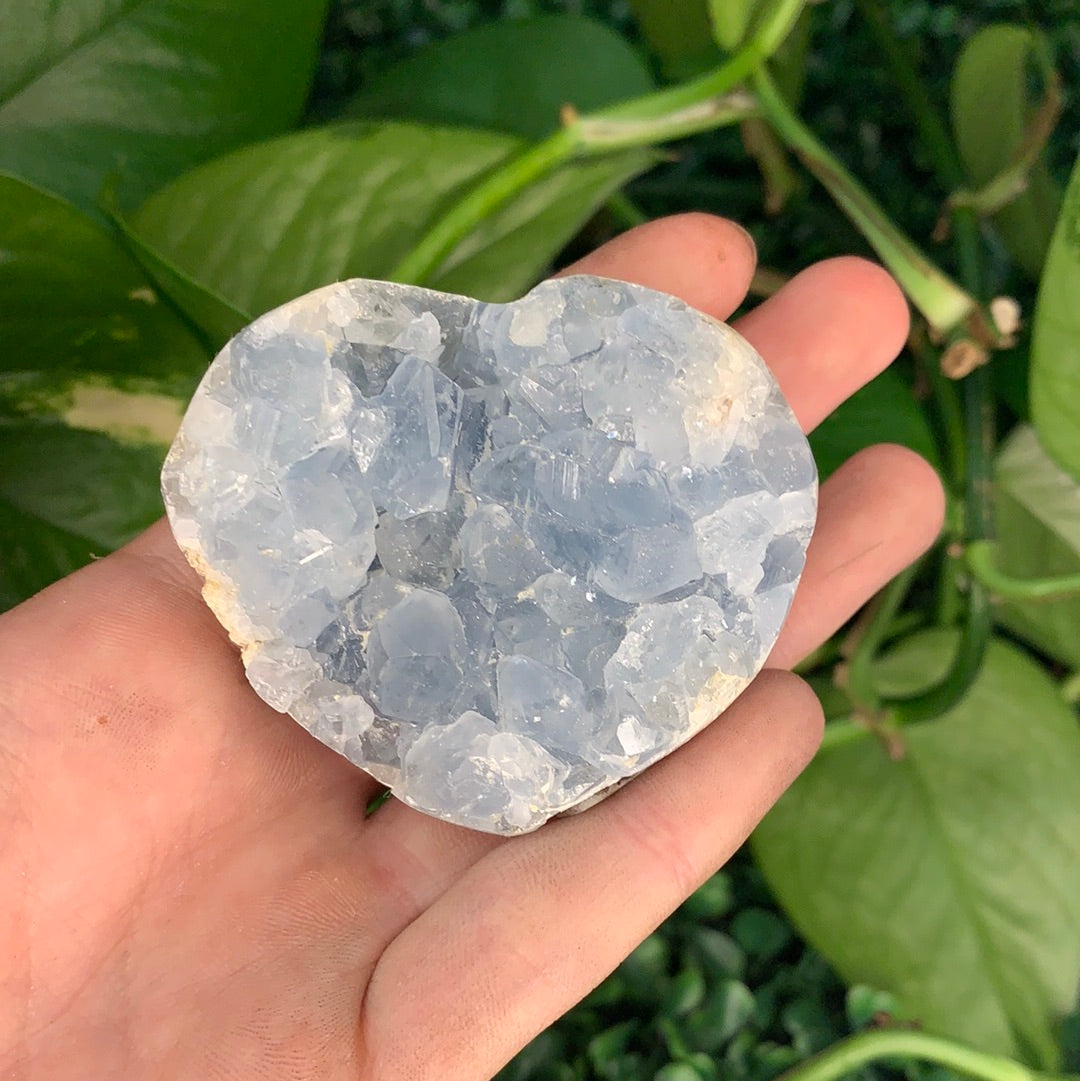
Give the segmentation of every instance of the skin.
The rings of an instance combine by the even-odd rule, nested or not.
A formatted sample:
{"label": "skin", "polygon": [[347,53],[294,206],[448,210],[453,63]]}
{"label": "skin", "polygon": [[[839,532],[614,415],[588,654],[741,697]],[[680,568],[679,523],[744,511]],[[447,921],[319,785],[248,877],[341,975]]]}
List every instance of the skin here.
{"label": "skin", "polygon": [[[783,670],[815,647],[936,537],[944,504],[934,471],[907,450],[880,445],[855,456],[822,487],[819,522],[794,607],[766,670],[716,724],[603,803],[522,838],[504,840],[436,822],[393,800],[366,822],[362,811],[376,784],[254,696],[233,647],[199,598],[199,585],[162,524],[0,618],[0,1074],[8,1079],[268,1079],[480,1081],[588,991],[734,852],[815,751],[823,724],[818,703],[803,681]],[[814,265],[740,321],[739,327],[768,361],[807,430],[889,363],[904,342],[909,314],[897,287],[879,267],[844,257]],[[618,238],[569,270],[619,277],[677,294],[710,315],[726,319],[745,295],[756,258],[749,237],[730,222],[700,214],[652,222]]]}

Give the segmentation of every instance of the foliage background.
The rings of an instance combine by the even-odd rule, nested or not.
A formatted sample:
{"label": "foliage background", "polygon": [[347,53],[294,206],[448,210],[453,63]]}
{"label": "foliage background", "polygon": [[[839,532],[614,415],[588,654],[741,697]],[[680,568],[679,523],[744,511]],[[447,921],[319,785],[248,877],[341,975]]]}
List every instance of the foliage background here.
{"label": "foliage background", "polygon": [[[155,0],[127,23],[102,16],[40,40],[26,29],[47,20],[37,0],[16,0],[0,18],[0,41],[18,41],[0,67],[0,309],[0,605],[7,606],[132,535],[160,513],[155,473],[181,407],[213,348],[265,307],[343,274],[388,275],[438,216],[555,123],[558,104],[571,99],[582,112],[693,77],[723,59],[709,39],[705,5],[589,0],[342,0],[275,5],[233,0],[197,26],[184,0]],[[805,667],[836,723],[834,739],[740,855],[641,946],[609,980],[506,1067],[505,1078],[687,1081],[723,1077],[767,1080],[849,1035],[891,1022],[912,1023],[1049,1071],[1080,1070],[1080,1017],[1073,997],[1080,968],[1080,743],[1077,732],[1080,602],[1070,596],[1039,607],[1020,597],[995,608],[996,635],[958,704],[908,733],[900,762],[873,738],[851,738],[850,716],[865,705],[842,686],[852,638],[837,637]],[[1045,247],[1080,141],[1080,27],[1072,0],[893,0],[884,4],[834,0],[814,5],[780,57],[776,72],[805,122],[874,195],[889,218],[958,280],[966,274],[958,246],[931,239],[948,190],[865,17],[874,9],[913,59],[929,101],[946,115],[959,57],[981,28],[1003,23],[1046,42],[1064,87],[1063,111],[1022,199],[1030,220],[1018,231],[999,215],[981,227],[982,298],[1015,296],[1026,316],[1015,344],[994,353],[984,397],[1005,445],[994,457],[998,568],[1020,580],[1080,572],[1080,493],[1072,451],[1080,424],[1031,414],[1032,330]],[[759,166],[734,124],[665,144],[662,153],[638,147],[563,170],[528,188],[476,227],[432,283],[484,296],[506,296],[641,218],[694,209],[734,216],[752,229],[761,257],[760,293],[820,257],[873,250],[851,220],[791,158],[771,179],[790,182],[781,209],[769,208]],[[896,365],[822,426],[812,441],[823,474],[860,447],[886,438],[911,445],[940,467],[954,495],[949,540],[962,547],[965,466],[955,444],[962,393],[935,376],[939,348],[920,336]],[[873,701],[918,691],[945,669],[963,634],[970,568],[945,545],[906,580],[867,660]],[[895,1055],[858,1068],[861,1076],[946,1077],[945,1067]],[[976,140],[1008,141],[1005,114],[975,108],[957,125]],[[1080,395],[1080,358],[1065,356],[1075,323],[1043,355]],[[97,93],[130,109],[123,125],[77,113]],[[1075,258],[1055,285],[1080,297]],[[154,67],[163,50],[176,59],[174,75]]]}

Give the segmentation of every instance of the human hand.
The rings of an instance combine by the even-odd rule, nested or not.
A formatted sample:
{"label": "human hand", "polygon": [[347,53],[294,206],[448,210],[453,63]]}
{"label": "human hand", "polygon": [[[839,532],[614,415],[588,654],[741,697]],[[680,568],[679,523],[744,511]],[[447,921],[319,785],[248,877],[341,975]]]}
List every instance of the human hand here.
{"label": "human hand", "polygon": [[[0,1077],[24,1079],[348,1079],[474,1081],[489,1077],[526,1042],[602,979],[637,943],[727,859],[814,752],[822,723],[817,701],[800,679],[766,670],[718,722],[600,805],[519,838],[503,839],[444,824],[394,801],[364,819],[378,784],[259,700],[244,679],[238,654],[199,597],[199,584],[161,522],[127,547],[70,577],[0,619],[0,942]],[[818,526],[792,612],[769,661],[773,669],[788,667],[823,640],[935,538],[943,512],[941,490],[931,469],[907,450],[879,445],[853,458],[822,487]],[[885,272],[858,259],[838,259],[809,268],[738,324],[771,366],[804,427],[810,428],[893,359],[907,332],[907,306]],[[755,262],[750,243],[731,223],[699,214],[647,224],[615,240],[571,269],[634,281],[675,294],[717,318],[727,318],[745,294]]]}

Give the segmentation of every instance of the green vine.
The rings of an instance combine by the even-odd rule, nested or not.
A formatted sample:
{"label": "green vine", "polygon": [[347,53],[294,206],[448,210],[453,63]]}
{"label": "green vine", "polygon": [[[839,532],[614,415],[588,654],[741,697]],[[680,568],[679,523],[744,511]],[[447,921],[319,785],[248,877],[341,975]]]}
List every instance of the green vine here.
{"label": "green vine", "polygon": [[965,554],[967,567],[971,573],[991,594],[1002,599],[1025,603],[1046,602],[1080,596],[1080,574],[1030,579],[1018,579],[999,569],[995,557],[996,546],[991,540],[976,540],[967,546]]}
{"label": "green vine", "polygon": [[894,1028],[864,1032],[839,1042],[808,1061],[780,1075],[779,1081],[831,1081],[854,1073],[870,1063],[897,1055],[935,1063],[981,1081],[1079,1081],[1074,1077],[1046,1073],[1031,1069],[1009,1058],[977,1051],[960,1044],[915,1030]]}
{"label": "green vine", "polygon": [[889,636],[897,615],[919,568],[917,563],[908,567],[889,583],[878,597],[869,620],[849,657],[847,671],[847,684],[849,695],[858,708],[870,714],[878,712],[881,708],[881,700],[874,690],[872,675],[872,662]]}

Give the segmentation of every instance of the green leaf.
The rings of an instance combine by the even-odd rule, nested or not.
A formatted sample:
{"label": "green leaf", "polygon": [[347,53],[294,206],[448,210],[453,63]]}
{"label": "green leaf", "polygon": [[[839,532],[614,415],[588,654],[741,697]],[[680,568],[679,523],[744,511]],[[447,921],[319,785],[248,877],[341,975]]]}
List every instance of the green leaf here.
{"label": "green leaf", "polygon": [[689,1063],[669,1063],[654,1074],[654,1081],[702,1081],[702,1074]]}
{"label": "green leaf", "polygon": [[825,478],[855,453],[874,443],[891,442],[906,446],[916,451],[937,467],[939,459],[935,441],[924,414],[908,386],[895,369],[889,368],[856,392],[823,421],[809,438],[821,477]]}
{"label": "green leaf", "polygon": [[1045,447],[1058,462],[1076,477],[1080,478],[1080,291],[1080,161],[1079,157],[1073,170],[1041,279],[1033,332],[1030,377],[1030,402],[1033,422]]}
{"label": "green leaf", "polygon": [[639,1027],[635,1019],[620,1023],[592,1038],[589,1042],[587,1050],[588,1058],[597,1072],[604,1076],[606,1064],[624,1054]]}
{"label": "green leaf", "polygon": [[[393,123],[347,123],[311,130],[241,150],[192,171],[149,199],[131,220],[134,228],[159,254],[243,311],[258,314],[315,287],[347,277],[385,278],[435,219],[491,170],[524,145],[513,137],[494,133]],[[453,253],[441,274],[426,284],[491,300],[509,299],[530,286],[606,197],[649,163],[648,155],[630,152],[565,168],[514,197]]]}
{"label": "green leaf", "polygon": [[708,0],[684,0],[680,3],[673,3],[669,0],[630,0],[630,6],[645,40],[659,59],[666,77],[672,81],[680,81],[701,73],[716,64],[720,58],[720,53],[713,40]]}
{"label": "green leaf", "polygon": [[[497,1076],[498,1081],[537,1081],[564,1076],[573,1077],[569,1065],[564,1062],[567,1056],[566,1042],[555,1028],[550,1028],[538,1034]],[[566,1074],[552,1072],[559,1067],[565,1067]]]}
{"label": "green leaf", "polygon": [[[1056,1063],[1055,1023],[1071,1008],[1080,974],[1080,802],[1076,798],[1080,761],[1080,730],[1046,672],[1017,649],[995,639],[968,697],[941,719],[904,730],[905,755],[896,761],[871,737],[822,752],[759,827],[754,839],[756,857],[779,900],[808,940],[823,952],[848,982],[864,982],[894,993],[904,1009],[930,1030],[1049,1069]],[[882,693],[901,694],[943,674],[958,643],[952,632],[934,631],[907,640],[879,664],[876,675]]]}
{"label": "green leaf", "polygon": [[1061,1039],[1063,1068],[1070,1073],[1075,1073],[1080,1070],[1080,1002],[1077,1007],[1063,1020],[1060,1033]]}
{"label": "green leaf", "polygon": [[130,443],[152,443],[164,446],[170,444],[178,428],[191,385],[185,385],[183,394],[170,382],[151,378],[121,377],[53,369],[39,372],[0,372],[0,425],[18,423],[58,424],[73,428],[99,432]]}
{"label": "green leaf", "polygon": [[707,994],[705,977],[701,970],[695,966],[688,966],[680,971],[671,981],[663,1008],[665,1014],[674,1017],[682,1016],[698,1008]]}
{"label": "green leaf", "polygon": [[688,1017],[683,1026],[684,1037],[695,1050],[711,1053],[716,1051],[749,1022],[753,1014],[755,1005],[754,995],[746,985],[736,980],[722,980],[714,987],[702,1006]]}
{"label": "green leaf", "polygon": [[736,915],[731,924],[731,935],[751,959],[770,961],[792,941],[791,927],[775,913],[765,909],[751,907],[743,909]]}
{"label": "green leaf", "polygon": [[148,200],[129,220],[142,239],[167,259],[242,310],[257,315],[311,289],[339,279],[356,276],[381,277],[407,252],[432,216],[477,179],[518,149],[518,141],[507,136],[398,124],[346,123],[302,132],[239,150],[187,173]]}
{"label": "green leaf", "polygon": [[107,177],[120,175],[119,191],[128,199],[140,198],[192,165],[239,144],[283,131],[297,120],[306,97],[327,0],[291,0],[281,5],[252,0],[207,3],[193,0],[86,0],[76,5],[39,0],[6,0],[0,13],[0,167],[60,193],[86,208],[95,207]]}
{"label": "green leaf", "polygon": [[599,22],[580,16],[553,14],[525,21],[497,22],[480,26],[427,46],[372,79],[346,109],[349,115],[426,122],[430,124],[491,129],[536,140],[558,128],[561,107],[570,105],[582,113],[647,93],[655,87],[647,66],[624,37]]}
{"label": "green leaf", "polygon": [[746,956],[741,947],[731,936],[713,928],[697,926],[690,933],[691,942],[700,959],[712,976],[741,978],[745,973],[747,965]]}
{"label": "green leaf", "polygon": [[74,429],[61,424],[0,424],[0,574],[0,605],[6,608],[33,594],[59,577],[126,542],[158,518],[162,511],[157,479],[166,448],[159,444],[125,444],[100,432]]}
{"label": "green leaf", "polygon": [[669,948],[665,940],[658,934],[653,934],[644,940],[616,969],[616,974],[626,987],[629,998],[655,1002],[662,996],[668,980]]}
{"label": "green leaf", "polygon": [[106,230],[70,204],[14,178],[0,175],[0,354],[0,372],[61,368],[72,371],[158,377],[190,387],[206,367],[206,351],[159,296],[141,271]]}
{"label": "green leaf", "polygon": [[[22,513],[82,538],[101,555],[128,541],[162,514],[157,479],[166,446],[158,443],[126,444],[97,431],[75,429],[61,424],[0,427],[0,496]],[[108,498],[102,498],[104,476]]]}
{"label": "green leaf", "polygon": [[69,204],[14,178],[0,176],[0,365],[0,605],[7,607],[125,541],[159,515],[158,472],[165,448],[176,429],[185,399],[206,367],[207,351],[107,230]]}
{"label": "green leaf", "polygon": [[721,1081],[720,1067],[711,1056],[701,1052],[693,1052],[686,1056],[682,1064],[693,1068],[696,1072],[698,1081]]}
{"label": "green leaf", "polygon": [[[1031,69],[1048,53],[1048,45],[1037,30],[1018,25],[992,24],[981,29],[967,42],[956,64],[950,88],[951,119],[958,150],[973,187],[979,188],[995,177],[1009,164],[1024,140],[1034,108],[1030,98]],[[1049,244],[1060,196],[1043,159],[1030,170],[1026,190],[992,217],[994,223],[1011,254],[1029,275],[1037,279]]]}
{"label": "green leaf", "polygon": [[836,1039],[839,1034],[835,1030],[823,1005],[818,1000],[803,997],[795,1000],[785,1006],[781,1012],[781,1024],[790,1037],[795,1051],[803,1057],[808,1057],[821,1051]]}
{"label": "green leaf", "polygon": [[[795,1067],[802,1059],[798,1052],[790,1046],[763,1042],[753,1045],[753,1063],[751,1076],[762,1081],[774,1078]],[[854,1075],[861,1080],[866,1075]]]}
{"label": "green leaf", "polygon": [[[995,464],[995,519],[997,536],[996,557],[1001,570],[1019,579],[1052,577],[1080,573],[1080,484],[1051,461],[1032,427],[1019,426],[1000,449]],[[996,608],[997,618],[1014,633],[1069,667],[1080,668],[1080,597],[1040,603],[1004,603]]]}
{"label": "green leaf", "polygon": [[51,526],[34,516],[24,514],[6,499],[0,497],[0,587],[0,613],[7,610],[36,593],[60,577],[76,570],[87,563],[94,554],[92,547],[84,538],[58,527]]}
{"label": "green leaf", "polygon": [[730,876],[723,870],[712,876],[687,899],[681,907],[680,913],[696,921],[706,921],[718,919],[727,913],[733,907],[735,900]]}
{"label": "green leaf", "polygon": [[111,213],[110,217],[120,234],[126,249],[162,293],[190,322],[202,336],[209,350],[216,353],[232,337],[253,320],[251,316],[241,311],[216,293],[184,272],[145,241],[120,213]]}

